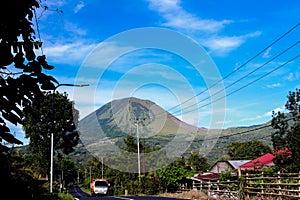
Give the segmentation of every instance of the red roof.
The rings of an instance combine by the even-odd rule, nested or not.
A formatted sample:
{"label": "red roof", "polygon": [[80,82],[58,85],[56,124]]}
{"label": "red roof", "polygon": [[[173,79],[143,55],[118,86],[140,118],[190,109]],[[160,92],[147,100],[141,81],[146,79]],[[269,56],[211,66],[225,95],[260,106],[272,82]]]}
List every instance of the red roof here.
{"label": "red roof", "polygon": [[254,169],[266,167],[270,166],[274,166],[273,159],[276,157],[273,154],[269,153],[268,153],[264,155],[259,157],[244,164],[240,166],[240,168],[241,170]]}
{"label": "red roof", "polygon": [[205,173],[201,174],[197,175],[197,176],[196,178],[204,180],[218,180],[220,177],[220,175],[216,173]]}

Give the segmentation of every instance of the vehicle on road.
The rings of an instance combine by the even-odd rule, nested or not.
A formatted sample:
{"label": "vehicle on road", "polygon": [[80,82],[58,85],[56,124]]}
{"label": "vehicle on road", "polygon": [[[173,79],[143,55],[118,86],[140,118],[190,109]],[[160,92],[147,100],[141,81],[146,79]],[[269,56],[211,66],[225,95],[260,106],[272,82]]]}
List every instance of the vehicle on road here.
{"label": "vehicle on road", "polygon": [[107,195],[108,191],[108,189],[110,185],[107,179],[99,178],[94,178],[96,179],[92,179],[90,184],[91,196],[98,196]]}

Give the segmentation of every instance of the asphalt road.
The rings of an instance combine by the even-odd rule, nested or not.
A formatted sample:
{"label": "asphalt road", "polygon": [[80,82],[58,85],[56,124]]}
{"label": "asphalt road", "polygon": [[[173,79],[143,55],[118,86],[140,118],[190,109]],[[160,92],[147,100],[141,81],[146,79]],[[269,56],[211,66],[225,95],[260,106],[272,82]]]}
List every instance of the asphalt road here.
{"label": "asphalt road", "polygon": [[68,191],[68,193],[72,195],[75,199],[76,200],[95,200],[99,199],[104,200],[181,200],[183,199],[165,197],[149,196],[107,196],[97,197],[93,197],[81,190],[79,186],[75,185],[71,187],[70,187]]}

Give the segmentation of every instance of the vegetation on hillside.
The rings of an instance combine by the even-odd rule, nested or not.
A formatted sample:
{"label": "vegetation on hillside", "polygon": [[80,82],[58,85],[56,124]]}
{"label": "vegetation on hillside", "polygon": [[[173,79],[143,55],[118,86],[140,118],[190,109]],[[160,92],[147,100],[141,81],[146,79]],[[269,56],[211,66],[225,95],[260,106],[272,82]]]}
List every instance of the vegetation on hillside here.
{"label": "vegetation on hillside", "polygon": [[275,130],[272,136],[272,140],[273,144],[275,150],[290,150],[292,154],[291,156],[286,156],[284,151],[282,154],[277,154],[277,158],[276,162],[280,170],[292,172],[300,172],[300,136],[299,138],[300,130],[300,90],[296,89],[295,91],[290,91],[287,97],[287,101],[285,107],[288,112],[287,113],[277,112],[278,113],[273,112],[272,126]]}

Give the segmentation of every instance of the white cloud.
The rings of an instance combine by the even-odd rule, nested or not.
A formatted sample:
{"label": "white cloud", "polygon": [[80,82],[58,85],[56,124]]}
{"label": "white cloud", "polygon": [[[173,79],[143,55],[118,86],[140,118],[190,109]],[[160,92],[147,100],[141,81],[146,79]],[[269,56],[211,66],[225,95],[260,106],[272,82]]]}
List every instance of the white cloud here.
{"label": "white cloud", "polygon": [[273,88],[280,87],[282,85],[279,83],[273,83],[275,84],[267,85],[267,88]]}
{"label": "white cloud", "polygon": [[215,38],[210,38],[209,40],[203,41],[203,44],[207,47],[212,51],[217,51],[226,52],[236,48],[242,44],[244,42],[242,38],[240,37],[219,37]]}
{"label": "white cloud", "polygon": [[256,116],[254,117],[241,119],[240,121],[254,121],[260,119],[273,117],[272,116],[273,111],[276,113],[279,112],[284,112],[285,108],[283,107],[279,108],[279,107],[275,109],[271,111],[269,111],[261,115]]}
{"label": "white cloud", "polygon": [[263,117],[268,117],[272,116],[272,112],[274,111],[276,113],[285,111],[285,108],[284,107],[278,108],[280,107],[277,108],[272,111],[270,111],[264,114]]}
{"label": "white cloud", "polygon": [[74,9],[74,13],[78,13],[84,6],[85,8],[85,5],[83,1],[79,1],[75,8]]}
{"label": "white cloud", "polygon": [[87,34],[86,30],[79,28],[76,24],[66,21],[64,23],[64,29],[70,33],[77,35],[82,36]]}
{"label": "white cloud", "polygon": [[158,12],[162,17],[165,21],[161,25],[173,28],[187,33],[191,33],[195,35],[202,42],[204,46],[208,47],[211,52],[218,55],[222,55],[227,53],[237,48],[241,45],[248,39],[252,37],[256,37],[260,35],[260,32],[255,32],[244,35],[238,36],[219,36],[220,31],[227,25],[233,23],[233,21],[227,19],[221,20],[207,19],[203,19],[200,17],[186,11],[180,4],[182,0],[146,0],[150,3],[150,8]]}
{"label": "white cloud", "polygon": [[83,41],[77,41],[73,43],[56,43],[48,46],[44,48],[44,51],[47,56],[47,60],[51,63],[68,64],[76,64],[81,63],[84,59],[93,49],[93,48],[97,45],[92,43],[88,44]]}
{"label": "white cloud", "polygon": [[298,80],[300,77],[300,73],[299,72],[295,72],[293,73],[291,72],[286,76],[283,78],[289,81],[291,81]]}
{"label": "white cloud", "polygon": [[150,7],[159,11],[160,12],[166,12],[172,10],[181,10],[180,5],[179,7],[180,1],[181,0],[149,0],[150,6]]}
{"label": "white cloud", "polygon": [[232,22],[231,20],[223,20],[219,21],[210,19],[202,19],[192,14],[185,11],[180,5],[180,0],[147,0],[150,4],[150,8],[159,12],[165,20],[166,21],[162,25],[175,28],[183,29],[187,29],[195,31],[216,32],[220,31],[224,26],[224,25],[228,24]]}
{"label": "white cloud", "polygon": [[269,47],[264,53],[262,57],[265,58],[270,58],[270,52],[272,49],[272,47]]}
{"label": "white cloud", "polygon": [[259,36],[262,33],[257,31],[255,32],[240,36],[225,36],[219,37],[221,36],[212,37],[207,39],[203,39],[203,45],[209,48],[211,52],[215,53],[220,55],[228,52],[237,48],[243,44],[246,40],[250,38]]}

